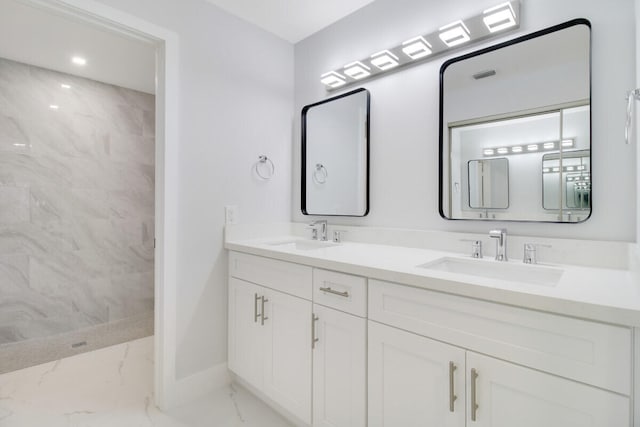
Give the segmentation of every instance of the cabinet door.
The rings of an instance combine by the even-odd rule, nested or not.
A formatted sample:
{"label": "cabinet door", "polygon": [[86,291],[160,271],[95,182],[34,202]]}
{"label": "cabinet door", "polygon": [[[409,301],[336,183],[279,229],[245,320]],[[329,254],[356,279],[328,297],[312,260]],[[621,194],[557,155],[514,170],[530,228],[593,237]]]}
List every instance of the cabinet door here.
{"label": "cabinet door", "polygon": [[[474,353],[467,352],[467,399],[469,403],[467,426],[478,427],[614,427],[625,427],[630,425],[630,403],[627,397],[600,389]],[[473,422],[473,393],[474,389],[477,408]],[[478,375],[474,381],[472,370]]]}
{"label": "cabinet door", "polygon": [[228,314],[229,326],[228,349],[228,363],[229,369],[258,389],[262,389],[264,362],[264,327],[262,327],[258,316],[260,308],[260,297],[264,294],[265,288],[234,278],[229,278],[229,297]]}
{"label": "cabinet door", "polygon": [[264,393],[277,403],[307,424],[311,424],[311,376],[312,372],[311,355],[311,319],[312,313],[310,301],[268,289],[265,293],[265,320],[264,324],[265,342],[263,351],[265,358]]}
{"label": "cabinet door", "polygon": [[318,340],[315,344],[313,354],[313,427],[366,427],[366,319],[315,304],[313,310],[315,317],[315,335]]}
{"label": "cabinet door", "polygon": [[464,350],[397,329],[369,321],[368,326],[368,354],[369,358],[368,377],[369,402],[368,417],[369,427],[414,427],[434,426],[443,427],[465,427],[465,393],[464,389],[465,355]]}

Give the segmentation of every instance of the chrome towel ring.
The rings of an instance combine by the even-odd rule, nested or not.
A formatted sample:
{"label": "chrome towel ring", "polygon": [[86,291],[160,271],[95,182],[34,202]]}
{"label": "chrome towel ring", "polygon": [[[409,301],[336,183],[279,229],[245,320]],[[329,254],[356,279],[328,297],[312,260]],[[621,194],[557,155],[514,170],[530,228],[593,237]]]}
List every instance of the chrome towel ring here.
{"label": "chrome towel ring", "polygon": [[317,163],[314,170],[312,175],[315,182],[319,184],[323,184],[327,182],[328,174],[327,170],[323,164],[319,163]]}
{"label": "chrome towel ring", "polygon": [[272,160],[265,155],[260,155],[257,161],[254,166],[255,172],[261,180],[267,180],[271,179],[275,172],[275,166]]}

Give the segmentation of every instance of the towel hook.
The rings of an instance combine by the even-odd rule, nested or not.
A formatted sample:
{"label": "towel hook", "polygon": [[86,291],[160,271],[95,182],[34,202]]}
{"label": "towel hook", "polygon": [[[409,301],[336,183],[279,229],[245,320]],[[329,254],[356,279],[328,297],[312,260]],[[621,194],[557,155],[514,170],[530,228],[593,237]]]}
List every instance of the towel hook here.
{"label": "towel hook", "polygon": [[640,100],[640,89],[636,89],[628,92],[626,97],[627,103],[627,113],[625,129],[625,144],[630,145],[630,137],[632,126],[633,100]]}
{"label": "towel hook", "polygon": [[[257,175],[263,180],[269,180],[274,175],[275,171],[275,166],[272,160],[265,155],[260,155],[257,162],[255,163],[254,168]],[[265,167],[266,164],[267,169],[265,174],[264,169],[261,173],[261,169]]]}

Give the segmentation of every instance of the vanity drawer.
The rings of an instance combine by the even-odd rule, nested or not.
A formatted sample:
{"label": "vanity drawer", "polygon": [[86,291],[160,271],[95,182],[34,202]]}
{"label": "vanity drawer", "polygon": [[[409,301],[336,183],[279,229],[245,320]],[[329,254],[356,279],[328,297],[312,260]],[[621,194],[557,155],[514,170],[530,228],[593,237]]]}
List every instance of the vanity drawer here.
{"label": "vanity drawer", "polygon": [[369,279],[369,319],[492,356],[627,395],[631,393],[631,370],[632,362],[631,329],[572,318],[411,287]]}
{"label": "vanity drawer", "polygon": [[320,269],[313,269],[313,302],[362,317],[366,317],[367,309],[367,278]]}
{"label": "vanity drawer", "polygon": [[229,252],[229,272],[230,276],[260,285],[296,296],[304,299],[311,300],[312,294],[312,268],[307,266],[287,262],[258,256],[235,252]]}

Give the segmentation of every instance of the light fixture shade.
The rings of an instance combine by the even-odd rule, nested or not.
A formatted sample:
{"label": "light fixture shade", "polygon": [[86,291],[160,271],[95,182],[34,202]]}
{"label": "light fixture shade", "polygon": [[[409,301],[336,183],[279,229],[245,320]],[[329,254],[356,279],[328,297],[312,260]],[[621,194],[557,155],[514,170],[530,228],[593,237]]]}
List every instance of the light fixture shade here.
{"label": "light fixture shade", "polygon": [[399,64],[397,56],[388,50],[384,50],[376,53],[371,56],[371,64],[383,71],[395,67]]}
{"label": "light fixture shade", "polygon": [[459,20],[450,24],[440,28],[440,32],[439,36],[442,41],[449,47],[453,47],[464,43],[470,40],[470,34],[469,30],[463,21]]}
{"label": "light fixture shade", "polygon": [[430,43],[425,40],[422,36],[418,36],[402,43],[402,50],[407,56],[413,60],[419,59],[429,55],[432,53],[432,47]]}
{"label": "light fixture shade", "polygon": [[354,79],[358,80],[366,77],[371,74],[369,67],[359,61],[355,61],[344,66],[344,73],[348,76]]}
{"label": "light fixture shade", "polygon": [[346,80],[343,76],[338,73],[334,71],[331,71],[321,75],[321,82],[328,87],[332,88],[336,88],[341,86],[345,84]]}
{"label": "light fixture shade", "polygon": [[488,30],[492,33],[500,31],[512,27],[516,25],[515,13],[509,1],[500,5],[488,9],[483,12],[483,21]]}

